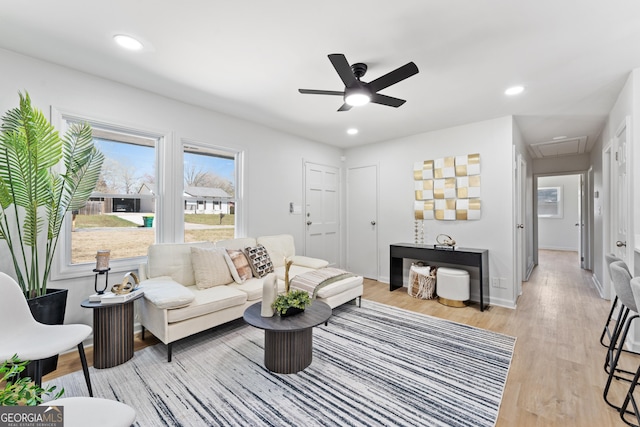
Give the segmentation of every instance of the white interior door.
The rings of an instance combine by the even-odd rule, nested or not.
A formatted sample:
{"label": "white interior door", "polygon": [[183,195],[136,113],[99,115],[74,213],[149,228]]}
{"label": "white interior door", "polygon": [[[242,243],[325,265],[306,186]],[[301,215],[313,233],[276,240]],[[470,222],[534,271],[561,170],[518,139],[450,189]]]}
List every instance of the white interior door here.
{"label": "white interior door", "polygon": [[339,191],[340,181],[338,168],[330,166],[309,163],[305,163],[305,211],[304,215],[305,227],[305,255],[328,260],[330,266],[338,266],[340,258],[340,243],[339,234],[340,222]]}
{"label": "white interior door", "polygon": [[373,165],[347,169],[347,270],[371,279],[378,280],[378,268],[377,219],[378,199],[377,166]]}
{"label": "white interior door", "polygon": [[615,240],[613,245],[611,246],[615,254],[629,265],[628,246],[627,247],[629,219],[631,214],[629,210],[629,187],[627,170],[628,166],[627,162],[628,154],[628,119],[618,128],[614,142],[614,157],[613,176],[614,180],[611,193],[614,200],[612,204],[613,210],[612,214],[614,231],[612,234]]}
{"label": "white interior door", "polygon": [[585,224],[583,216],[584,214],[584,205],[583,207],[584,199],[584,174],[579,175],[578,194],[578,220],[576,224],[575,224],[578,229],[578,237],[579,245],[578,243],[579,253],[580,266],[583,270],[585,267],[585,250],[584,246],[586,241],[584,234]]}
{"label": "white interior door", "polygon": [[527,270],[526,261],[526,238],[525,225],[526,205],[525,201],[526,189],[526,163],[523,158],[522,155],[518,154],[516,162],[515,180],[516,202],[516,233],[516,281],[516,297],[522,294],[522,281]]}

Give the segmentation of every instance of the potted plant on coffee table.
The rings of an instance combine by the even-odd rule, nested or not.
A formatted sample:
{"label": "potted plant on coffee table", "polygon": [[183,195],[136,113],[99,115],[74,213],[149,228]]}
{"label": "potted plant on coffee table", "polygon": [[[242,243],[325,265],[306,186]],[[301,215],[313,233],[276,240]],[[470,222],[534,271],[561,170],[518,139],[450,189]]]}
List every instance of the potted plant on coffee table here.
{"label": "potted plant on coffee table", "polygon": [[[48,324],[63,323],[67,289],[62,290],[62,297],[51,296],[61,294],[47,288],[53,259],[66,213],[84,207],[98,181],[104,157],[94,146],[91,127],[87,124],[72,124],[62,139],[40,110],[33,107],[28,93],[19,93],[19,106],[6,112],[2,119],[0,131],[0,238],[8,248],[17,281],[27,299],[36,320]],[[51,298],[58,299],[62,306],[51,308],[47,301]],[[43,373],[51,371],[45,367]]]}
{"label": "potted plant on coffee table", "polygon": [[300,313],[304,311],[307,306],[311,305],[311,300],[307,291],[301,290],[290,290],[289,269],[293,261],[287,260],[285,263],[285,293],[278,295],[272,305],[275,311],[282,317]]}

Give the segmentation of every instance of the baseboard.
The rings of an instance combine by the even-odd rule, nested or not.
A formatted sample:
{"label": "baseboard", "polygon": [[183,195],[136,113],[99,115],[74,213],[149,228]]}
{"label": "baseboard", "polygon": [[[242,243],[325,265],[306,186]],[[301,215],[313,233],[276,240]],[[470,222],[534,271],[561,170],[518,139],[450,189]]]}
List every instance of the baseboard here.
{"label": "baseboard", "polygon": [[592,274],[592,280],[596,289],[597,290],[600,297],[604,299],[604,288],[602,284],[599,281],[596,275],[594,274]]}
{"label": "baseboard", "polygon": [[517,304],[511,301],[501,298],[497,298],[491,297],[490,300],[490,305],[493,306],[498,306],[511,309],[515,309],[517,308]]}
{"label": "baseboard", "polygon": [[383,283],[389,284],[390,282],[390,280],[388,276],[380,276],[377,281]]}
{"label": "baseboard", "polygon": [[567,247],[563,247],[545,246],[538,246],[540,247],[537,249],[543,250],[550,250],[563,251],[578,252],[578,248]]}
{"label": "baseboard", "polygon": [[636,353],[640,353],[640,341],[634,340],[630,338],[631,332],[627,337],[626,344],[626,348],[631,351]]}
{"label": "baseboard", "polygon": [[527,272],[526,272],[524,281],[528,281],[532,273],[535,266],[536,265],[532,262],[528,265],[527,270]]}

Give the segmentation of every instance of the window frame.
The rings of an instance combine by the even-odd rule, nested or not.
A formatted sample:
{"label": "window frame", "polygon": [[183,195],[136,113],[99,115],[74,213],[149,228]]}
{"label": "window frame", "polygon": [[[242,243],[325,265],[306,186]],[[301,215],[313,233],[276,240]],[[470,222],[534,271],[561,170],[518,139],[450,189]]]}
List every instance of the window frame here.
{"label": "window frame", "polygon": [[[171,133],[164,131],[136,125],[125,124],[115,120],[106,120],[53,107],[51,109],[52,122],[60,134],[65,134],[70,122],[85,122],[93,127],[118,133],[129,133],[156,140],[155,149],[156,191],[156,216],[161,217],[164,210],[164,190],[163,185],[165,173],[162,165],[165,157],[163,153],[164,149],[171,137]],[[59,238],[50,277],[53,281],[72,278],[85,277],[93,273],[94,266],[90,263],[71,264],[71,232],[72,228],[71,213],[66,213],[61,233],[63,233]],[[146,256],[110,260],[111,273],[125,272],[138,269],[140,264],[146,260]],[[163,231],[161,227],[155,226],[156,242],[162,241]]]}
{"label": "window frame", "polygon": [[207,143],[187,138],[181,138],[180,150],[181,156],[180,179],[178,187],[181,202],[180,221],[181,227],[180,236],[177,236],[177,241],[184,242],[185,237],[184,202],[183,196],[185,187],[184,178],[184,157],[187,147],[192,147],[213,154],[212,152],[219,152],[234,159],[235,198],[234,196],[235,210],[235,214],[234,237],[240,237],[245,236],[246,225],[245,221],[244,210],[245,203],[244,198],[244,164],[246,160],[246,154],[245,150],[221,145]]}
{"label": "window frame", "polygon": [[[537,214],[538,218],[551,219],[559,219],[563,218],[563,188],[560,184],[560,186],[552,186],[538,187],[537,192],[538,199],[537,206]],[[557,213],[553,214],[540,214],[540,205],[539,196],[541,190],[550,190],[555,188],[557,196],[555,202],[557,206]]]}

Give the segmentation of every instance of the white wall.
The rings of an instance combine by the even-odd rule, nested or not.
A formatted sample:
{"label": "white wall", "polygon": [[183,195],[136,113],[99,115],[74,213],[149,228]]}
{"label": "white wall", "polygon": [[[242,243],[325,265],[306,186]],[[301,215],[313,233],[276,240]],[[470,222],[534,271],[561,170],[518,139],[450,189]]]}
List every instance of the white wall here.
{"label": "white wall", "polygon": [[546,176],[538,178],[538,188],[549,187],[562,187],[562,197],[561,201],[563,213],[561,218],[552,218],[538,217],[538,245],[540,249],[547,249],[569,251],[579,251],[579,233],[580,229],[574,225],[579,222],[579,199],[578,194],[580,187],[580,175],[564,175],[562,176]]}
{"label": "white wall", "polygon": [[[28,91],[34,105],[48,115],[51,106],[104,121],[157,131],[168,136],[162,155],[164,160],[161,166],[172,172],[166,187],[167,194],[162,194],[163,204],[156,218],[168,227],[163,241],[176,241],[181,237],[180,231],[169,226],[176,223],[177,214],[182,210],[181,192],[182,170],[180,159],[180,143],[183,138],[237,149],[245,151],[244,166],[245,172],[244,191],[246,223],[245,235],[252,236],[281,233],[292,233],[299,253],[304,249],[304,228],[302,216],[288,214],[289,203],[303,204],[303,160],[340,167],[341,149],[309,141],[262,126],[190,105],[117,83],[0,49],[0,62],[2,66],[2,78],[0,82],[0,113],[18,106],[18,91]],[[49,287],[69,288],[66,322],[79,322],[91,324],[91,310],[80,308],[79,303],[93,292],[93,274],[88,267],[86,277],[49,283]],[[6,245],[0,247],[0,270],[13,275]],[[112,271],[109,278],[115,283],[121,282],[124,271]]]}
{"label": "white wall", "polygon": [[490,288],[490,304],[513,307],[515,303],[512,241],[514,234],[512,199],[513,164],[512,159],[512,117],[495,119],[422,134],[346,150],[346,168],[375,164],[379,165],[380,186],[379,192],[378,239],[378,261],[381,281],[389,282],[389,244],[414,241],[414,191],[413,168],[414,162],[450,156],[480,153],[481,169],[481,196],[482,208],[481,219],[477,221],[425,221],[425,244],[434,243],[437,235],[443,233],[451,236],[463,247],[489,249],[491,277],[504,278],[504,289]]}

